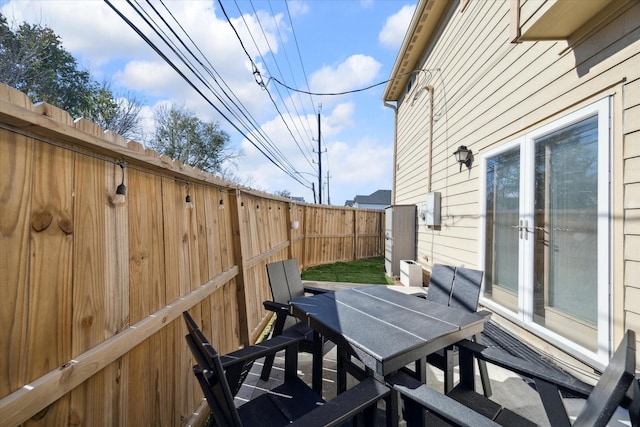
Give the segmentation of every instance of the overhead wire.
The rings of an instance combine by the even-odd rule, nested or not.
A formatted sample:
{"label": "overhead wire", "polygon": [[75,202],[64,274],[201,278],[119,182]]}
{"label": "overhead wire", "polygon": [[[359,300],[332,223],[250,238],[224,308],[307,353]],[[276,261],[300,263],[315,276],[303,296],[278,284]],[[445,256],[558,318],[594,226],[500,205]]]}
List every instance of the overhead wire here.
{"label": "overhead wire", "polygon": [[[260,136],[264,137],[264,142],[260,145],[274,157],[279,157],[280,161],[286,163],[291,169],[291,171],[295,173],[295,168],[283,154],[279,150],[275,144],[271,142],[262,129],[253,118],[249,119],[244,111],[246,110],[228,85],[224,83],[227,89],[227,92],[221,87],[216,78],[211,72],[191,51],[164,19],[160,16],[163,21],[171,30],[175,37],[179,39],[182,44],[187,50],[203,67],[218,85],[226,96],[242,114],[246,118],[252,121],[253,130],[254,128]],[[200,53],[202,54],[202,52],[189,36],[171,12],[161,0],[162,4],[170,15]],[[205,59],[211,68],[220,78],[220,80],[224,82],[215,69],[205,57]],[[236,99],[237,103],[229,98],[228,92],[232,93]],[[251,132],[251,127],[244,124],[246,129]],[[147,0],[153,10],[157,12],[149,0]],[[233,113],[235,118],[241,121],[240,117]],[[216,95],[217,99],[224,104],[224,102]],[[201,81],[206,84],[202,78]]]}
{"label": "overhead wire", "polygon": [[[249,29],[249,26],[244,17],[244,16],[236,0],[236,6],[245,26],[250,37],[253,42],[255,47],[258,54],[262,60],[263,65],[268,69],[267,62],[263,56],[261,51],[253,35]],[[311,164],[308,158],[298,143],[298,147],[309,164]],[[258,82],[258,80],[256,80],[263,89],[268,91],[263,81]],[[275,106],[275,101],[271,97],[270,92],[269,94],[272,102]],[[263,30],[263,35],[268,44],[267,38]],[[240,36],[234,28],[233,28],[238,38]],[[287,126],[285,119],[281,116],[282,120],[285,121],[285,126]],[[297,144],[297,141],[292,134],[293,139]],[[252,59],[249,54],[249,60],[253,60]],[[249,53],[245,49],[245,53]],[[280,97],[284,103],[281,95]],[[231,24],[232,28],[234,26]],[[244,44],[241,42],[242,46]],[[271,49],[270,47],[269,45],[269,49]],[[258,74],[260,74],[259,72],[258,70]],[[277,110],[277,104],[276,107]]]}
{"label": "overhead wire", "polygon": [[[259,83],[265,90],[291,137],[307,161],[311,166],[311,162],[310,160],[300,146],[298,140],[294,135],[280,108],[273,98],[272,94],[264,84]],[[223,5],[221,0],[217,1],[228,23],[232,28],[241,45],[241,46],[252,65],[254,70],[254,75],[261,76],[260,72],[252,57],[247,50],[238,32],[232,22]],[[289,115],[292,116],[287,107],[283,100],[283,104]],[[258,15],[254,10],[256,20],[259,21]],[[268,44],[267,36],[263,33],[264,37]],[[260,24],[261,29],[263,30],[262,24]],[[268,50],[272,51],[271,46]],[[283,99],[282,97],[279,93],[280,98]],[[257,83],[258,79],[256,79]]]}
{"label": "overhead wire", "polygon": [[[128,18],[109,0],[104,0],[107,5],[130,27],[170,66],[222,117],[272,163],[292,178],[305,187],[309,187],[310,183],[309,181],[300,177],[296,172],[295,168],[290,170],[277,161],[265,151],[265,146],[252,138],[244,131],[207,96],[203,92],[150,38],[146,36],[140,28]],[[156,34],[201,82],[204,86],[212,92],[218,101],[222,103],[229,112],[230,115],[237,117],[215,92],[202,76],[198,73],[184,56],[180,54],[178,49],[161,34],[162,32],[155,28],[153,22],[146,18],[144,13],[135,6],[130,0],[126,0],[128,4],[149,27],[153,29]]]}
{"label": "overhead wire", "polygon": [[[293,82],[297,87],[297,84],[287,50],[280,30],[280,26],[276,20],[276,17],[271,0],[269,0],[269,5],[271,13],[271,19],[273,20],[277,33],[280,44],[283,48],[282,50]],[[300,102],[303,111],[303,115],[299,113],[295,100],[296,97],[301,101],[299,93],[293,92],[297,96],[293,97],[290,90],[288,94],[293,107],[296,112],[296,116],[301,123],[303,128],[307,131],[307,140],[310,141],[313,137],[313,133],[308,122],[306,122],[302,119],[307,117],[308,115],[304,107],[304,103]],[[282,77],[282,72],[278,66],[278,68]],[[293,25],[292,21],[290,25]]]}
{"label": "overhead wire", "polygon": [[[230,87],[226,83],[215,68],[182,26],[172,13],[166,6],[162,0],[159,0],[174,21],[190,41],[209,66],[204,65],[201,60],[197,57],[193,53],[173,30],[171,30],[187,50],[198,62],[218,86],[227,99],[236,106],[240,112],[251,124],[250,126],[243,122],[244,127],[249,131],[252,127],[257,132],[257,136],[263,137],[263,146],[273,157],[279,157],[286,160],[286,157],[278,150],[276,145],[270,140],[261,127],[253,117],[246,109]],[[171,26],[163,20],[164,24],[171,29]],[[234,115],[240,122],[241,118],[236,115]],[[229,92],[235,99],[230,99]],[[289,166],[294,170],[293,165],[289,164]],[[226,87],[222,88],[220,82]],[[147,0],[151,7],[154,8],[148,0]]]}

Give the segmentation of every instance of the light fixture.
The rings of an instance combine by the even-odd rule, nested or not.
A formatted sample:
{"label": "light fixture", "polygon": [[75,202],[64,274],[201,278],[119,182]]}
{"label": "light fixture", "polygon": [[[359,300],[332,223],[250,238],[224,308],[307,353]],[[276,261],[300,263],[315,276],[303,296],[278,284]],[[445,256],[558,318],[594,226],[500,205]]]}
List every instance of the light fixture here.
{"label": "light fixture", "polygon": [[453,153],[456,160],[460,166],[460,172],[462,168],[463,163],[468,168],[470,168],[473,160],[473,155],[472,151],[462,144],[457,150]]}
{"label": "light fixture", "polygon": [[124,204],[126,196],[126,187],[124,183],[124,171],[125,165],[122,161],[117,164],[120,166],[122,175],[121,182],[116,189],[115,196],[113,200],[113,205],[119,205]]}
{"label": "light fixture", "polygon": [[186,194],[185,201],[187,205],[188,208],[193,208],[193,205],[191,197],[189,193],[190,187],[189,183],[187,181],[186,186]]}

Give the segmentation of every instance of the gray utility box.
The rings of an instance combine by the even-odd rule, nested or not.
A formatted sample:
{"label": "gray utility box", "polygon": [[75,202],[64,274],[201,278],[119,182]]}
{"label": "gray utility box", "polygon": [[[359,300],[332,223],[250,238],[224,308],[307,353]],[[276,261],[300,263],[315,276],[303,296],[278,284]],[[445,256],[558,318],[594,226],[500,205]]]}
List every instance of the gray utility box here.
{"label": "gray utility box", "polygon": [[393,205],[385,208],[385,271],[388,276],[392,277],[396,277],[400,276],[400,260],[415,260],[416,256],[416,226],[417,212],[416,205]]}

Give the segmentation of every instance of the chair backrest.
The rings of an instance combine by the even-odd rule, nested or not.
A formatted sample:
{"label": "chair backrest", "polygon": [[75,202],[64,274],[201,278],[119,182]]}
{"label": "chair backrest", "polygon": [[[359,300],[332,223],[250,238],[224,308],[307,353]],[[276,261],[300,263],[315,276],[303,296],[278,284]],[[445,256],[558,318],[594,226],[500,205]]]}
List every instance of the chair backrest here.
{"label": "chair backrest", "polygon": [[304,288],[302,282],[298,265],[296,259],[287,259],[289,260],[279,261],[267,264],[267,273],[272,295],[274,301],[280,303],[287,304],[291,299],[305,296]]}
{"label": "chair backrest", "polygon": [[183,316],[189,332],[185,337],[197,364],[193,368],[194,373],[204,393],[217,425],[222,427],[231,426],[242,426],[238,412],[234,404],[233,397],[219,355],[200,330],[191,316],[185,311]]}
{"label": "chair backrest", "polygon": [[459,308],[469,312],[473,312],[477,311],[478,304],[481,285],[484,272],[480,270],[471,269],[462,267],[457,267],[455,273],[455,277],[453,283],[450,302],[449,305],[452,307]]}
{"label": "chair backrest", "polygon": [[426,298],[427,300],[448,306],[450,304],[451,294],[455,273],[455,267],[450,265],[434,264],[432,269]]}
{"label": "chair backrest", "polygon": [[636,351],[635,346],[635,331],[627,330],[623,339],[613,356],[574,422],[573,426],[605,426],[611,418],[616,409],[622,404],[628,391],[635,380]]}

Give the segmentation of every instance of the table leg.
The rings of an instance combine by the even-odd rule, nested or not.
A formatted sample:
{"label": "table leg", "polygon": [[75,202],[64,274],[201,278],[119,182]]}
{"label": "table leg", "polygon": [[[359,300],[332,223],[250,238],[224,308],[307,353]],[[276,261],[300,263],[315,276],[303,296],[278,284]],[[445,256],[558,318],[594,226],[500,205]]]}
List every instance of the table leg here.
{"label": "table leg", "polygon": [[449,393],[453,389],[454,383],[455,354],[453,347],[448,347],[444,349],[445,362],[444,373],[444,390],[445,394]]}
{"label": "table leg", "polygon": [[394,427],[399,426],[401,397],[399,392],[391,388],[391,392],[386,403],[386,423],[387,427]]}
{"label": "table leg", "polygon": [[415,375],[416,379],[418,379],[424,384],[426,384],[427,378],[426,367],[426,363],[427,359],[428,358],[424,357],[416,361],[415,362]]}
{"label": "table leg", "polygon": [[472,353],[464,350],[460,348],[458,352],[459,360],[460,380],[460,384],[464,389],[469,390],[475,390],[474,362],[474,358]]}
{"label": "table leg", "polygon": [[347,361],[348,355],[346,350],[340,346],[337,346],[337,356],[336,389],[336,394],[343,393],[347,388]]}
{"label": "table leg", "polygon": [[312,389],[322,397],[323,364],[323,338],[318,332],[314,331],[313,340],[312,368]]}

